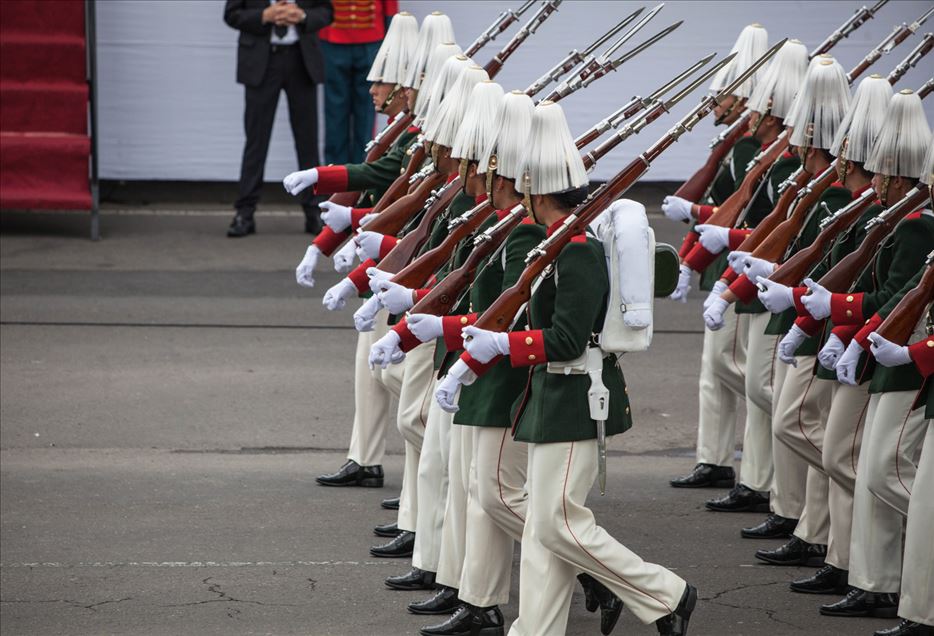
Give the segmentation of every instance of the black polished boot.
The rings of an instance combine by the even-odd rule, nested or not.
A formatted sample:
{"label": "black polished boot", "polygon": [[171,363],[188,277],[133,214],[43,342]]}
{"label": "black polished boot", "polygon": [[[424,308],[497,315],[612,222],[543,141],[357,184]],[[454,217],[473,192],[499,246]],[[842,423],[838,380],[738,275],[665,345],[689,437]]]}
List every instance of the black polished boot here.
{"label": "black polished boot", "polygon": [[391,538],[398,536],[403,531],[398,528],[397,522],[375,526],[374,529],[374,534],[377,536]]}
{"label": "black polished boot", "polygon": [[592,577],[585,573],[580,573],[577,577],[582,587],[585,597],[585,606],[587,611],[593,613],[600,607],[600,601],[596,592],[596,586],[600,584]]}
{"label": "black polished boot", "polygon": [[707,501],[705,505],[709,510],[720,512],[769,512],[769,494],[754,491],[740,483],[732,489],[729,494],[723,497]]}
{"label": "black polished boot", "polygon": [[386,544],[370,547],[370,554],[376,557],[387,558],[401,558],[411,556],[413,552],[415,539],[415,532],[403,531]]}
{"label": "black polished boot", "polygon": [[320,209],[317,204],[315,204],[304,208],[305,220],[305,232],[311,234],[319,234],[323,228],[323,224],[320,217]]}
{"label": "black polished boot", "polygon": [[248,217],[243,215],[237,214],[233,219],[227,230],[227,236],[233,238],[240,238],[255,233],[255,223],[252,216]]}
{"label": "black polished boot", "polygon": [[873,636],[934,636],[934,626],[926,625],[907,620],[902,620],[899,624],[891,628],[876,631]]}
{"label": "black polished boot", "polygon": [[388,510],[399,510],[400,500],[399,496],[392,498],[388,498],[381,501],[381,507]]}
{"label": "black polished boot", "polygon": [[409,572],[403,575],[391,576],[386,579],[385,583],[389,588],[406,591],[427,590],[434,590],[436,573],[413,567]]}
{"label": "black polished boot", "polygon": [[670,480],[670,486],[677,488],[732,488],[735,483],[734,468],[705,463],[698,463],[690,474]]}
{"label": "black polished boot", "polygon": [[687,633],[689,620],[697,601],[697,589],[688,584],[678,605],[674,612],[665,616],[655,621],[658,632],[661,636],[685,636]]}
{"label": "black polished boot", "polygon": [[427,615],[451,614],[464,604],[457,597],[458,589],[442,585],[437,593],[432,597],[425,601],[408,603],[407,607],[408,611],[414,614]]}
{"label": "black polished boot", "polygon": [[761,539],[766,539],[787,538],[791,536],[797,526],[798,520],[784,517],[774,514],[769,514],[765,521],[753,527],[740,529],[742,538]]}
{"label": "black polished boot", "polygon": [[367,466],[361,466],[352,460],[348,460],[338,471],[334,473],[321,475],[316,478],[317,483],[324,486],[353,486],[379,488],[383,487],[384,473],[381,465]]}
{"label": "black polished boot", "polygon": [[893,618],[897,616],[899,597],[898,593],[877,593],[865,591],[854,587],[843,599],[836,603],[820,606],[820,614],[827,616],[848,617],[860,617]]}
{"label": "black polished boot", "polygon": [[422,636],[504,636],[504,621],[502,613],[497,606],[485,608],[479,608],[465,603],[447,620],[440,624],[424,628],[419,631]]}
{"label": "black polished boot", "polygon": [[601,632],[605,635],[610,634],[614,628],[624,607],[622,600],[620,599],[601,583],[591,576],[585,573],[581,573],[577,577],[583,589],[585,597],[585,606],[588,612],[594,613],[599,608],[601,612]]}
{"label": "black polished boot", "polygon": [[849,588],[847,581],[849,572],[830,565],[825,565],[812,576],[795,580],[790,583],[791,591],[810,594],[830,594],[837,595],[846,594]]}
{"label": "black polished boot", "polygon": [[772,550],[757,550],[754,556],[760,560],[773,565],[790,566],[800,566],[819,567],[823,566],[827,551],[827,546],[822,544],[810,544],[793,535],[790,540],[780,547]]}

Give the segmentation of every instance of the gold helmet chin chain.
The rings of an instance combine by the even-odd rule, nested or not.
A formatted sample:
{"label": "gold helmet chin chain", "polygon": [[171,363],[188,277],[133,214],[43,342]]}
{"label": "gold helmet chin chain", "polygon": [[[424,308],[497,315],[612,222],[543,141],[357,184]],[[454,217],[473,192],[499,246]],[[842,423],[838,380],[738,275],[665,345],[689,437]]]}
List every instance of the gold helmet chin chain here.
{"label": "gold helmet chin chain", "polygon": [[881,204],[886,207],[888,206],[887,200],[888,198],[888,192],[891,181],[891,176],[883,173],[882,178],[882,185],[878,193]]}
{"label": "gold helmet chin chain", "polygon": [[529,172],[525,172],[522,177],[523,183],[523,204],[527,211],[533,219],[537,220],[535,217],[532,205],[531,192],[531,176]]}
{"label": "gold helmet chin chain", "polygon": [[390,92],[387,97],[383,102],[379,109],[379,113],[384,113],[391,103],[395,98],[403,87],[399,84],[395,84],[393,88]]}
{"label": "gold helmet chin chain", "polygon": [[846,183],[846,179],[849,171],[847,166],[848,162],[846,158],[846,151],[848,144],[849,138],[847,137],[843,139],[837,159],[836,168],[838,179],[845,187]]}
{"label": "gold helmet chin chain", "polygon": [[497,163],[497,156],[491,153],[487,167],[485,185],[488,198],[492,205],[493,197],[493,181],[496,175]]}

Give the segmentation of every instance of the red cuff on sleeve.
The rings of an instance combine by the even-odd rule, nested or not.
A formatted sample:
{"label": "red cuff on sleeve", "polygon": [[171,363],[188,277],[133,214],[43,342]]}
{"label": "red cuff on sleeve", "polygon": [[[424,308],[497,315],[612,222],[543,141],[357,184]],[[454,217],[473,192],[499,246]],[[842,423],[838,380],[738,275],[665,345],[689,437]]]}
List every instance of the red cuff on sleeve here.
{"label": "red cuff on sleeve", "polygon": [[751,233],[753,230],[745,229],[729,229],[729,249],[734,250],[738,248]]}
{"label": "red cuff on sleeve", "polygon": [[464,352],[460,357],[475,374],[479,377],[483,376],[487,371],[498,363],[502,356],[498,356],[486,363],[481,363],[471,357],[469,353]]}
{"label": "red cuff on sleeve", "polygon": [[348,186],[348,172],[346,166],[342,165],[335,165],[333,166],[322,166],[317,168],[318,174],[318,180],[314,187],[314,193],[319,195],[326,194],[332,194],[346,191]]}
{"label": "red cuff on sleeve", "polygon": [[816,336],[819,332],[823,321],[819,321],[808,315],[801,316],[796,319],[794,324],[805,333],[809,336]]}
{"label": "red cuff on sleeve", "polygon": [[685,259],[697,242],[699,235],[698,233],[692,230],[687,233],[679,250],[679,256],[682,260]]}
{"label": "red cuff on sleeve", "polygon": [[714,211],[714,206],[706,205],[699,205],[698,223],[702,224],[706,223]]}
{"label": "red cuff on sleeve", "polygon": [[830,318],[835,325],[856,325],[861,326],[865,321],[862,311],[863,293],[851,294],[847,294],[835,293],[831,295],[831,314]]}
{"label": "red cuff on sleeve", "polygon": [[926,377],[934,375],[934,337],[928,336],[927,338],[914,344],[909,346],[909,353],[922,376]]}
{"label": "red cuff on sleeve", "polygon": [[351,228],[354,230],[358,230],[360,228],[360,224],[363,217],[371,213],[374,208],[351,208]]}
{"label": "red cuff on sleeve", "polygon": [[746,303],[750,302],[757,297],[758,288],[757,285],[744,275],[738,277],[736,281],[731,284],[729,288],[739,299]]}
{"label": "red cuff on sleeve", "polygon": [[718,254],[713,254],[706,249],[698,242],[691,250],[685,259],[685,263],[694,271],[701,273],[717,259]]}
{"label": "red cuff on sleeve", "polygon": [[418,289],[414,290],[415,301],[416,303],[420,301],[429,294],[431,290],[428,287],[423,289]]}
{"label": "red cuff on sleeve", "polygon": [[463,328],[476,322],[478,314],[474,313],[461,316],[454,315],[442,317],[442,324],[443,336],[446,348],[450,351],[456,351],[463,348],[463,338],[461,333]]}
{"label": "red cuff on sleeve", "polygon": [[510,353],[510,359],[513,367],[531,366],[546,363],[547,359],[544,345],[543,332],[539,330],[529,330],[525,331],[514,331],[509,333]]}
{"label": "red cuff on sleeve", "polygon": [[321,252],[327,256],[331,256],[350,236],[350,232],[344,232],[336,233],[329,227],[325,225],[322,230],[313,241],[313,244],[318,247]]}
{"label": "red cuff on sleeve", "polygon": [[411,332],[407,326],[407,322],[404,319],[392,327],[392,330],[400,336],[400,349],[405,352],[408,352],[420,345],[421,343]]}
{"label": "red cuff on sleeve", "polygon": [[379,254],[380,261],[381,260],[386,257],[386,256],[395,246],[398,241],[396,237],[388,235],[384,235],[380,245]]}
{"label": "red cuff on sleeve", "polygon": [[872,332],[876,331],[883,321],[883,318],[877,314],[874,314],[854,336],[855,341],[866,351],[870,351],[871,342],[867,338]]}
{"label": "red cuff on sleeve", "polygon": [[349,274],[348,277],[354,284],[358,291],[358,294],[363,294],[370,291],[369,284],[369,278],[366,272],[367,268],[374,267],[378,264],[372,258],[362,263]]}
{"label": "red cuff on sleeve", "polygon": [[792,289],[794,306],[799,316],[806,317],[810,315],[801,301],[801,298],[809,291],[807,287],[801,286]]}
{"label": "red cuff on sleeve", "polygon": [[732,268],[728,266],[721,276],[721,279],[724,279],[727,283],[729,285],[736,281],[740,277]]}
{"label": "red cuff on sleeve", "polygon": [[860,325],[839,325],[841,326],[836,326],[832,329],[832,333],[838,337],[844,345],[848,345],[849,343],[860,329]]}

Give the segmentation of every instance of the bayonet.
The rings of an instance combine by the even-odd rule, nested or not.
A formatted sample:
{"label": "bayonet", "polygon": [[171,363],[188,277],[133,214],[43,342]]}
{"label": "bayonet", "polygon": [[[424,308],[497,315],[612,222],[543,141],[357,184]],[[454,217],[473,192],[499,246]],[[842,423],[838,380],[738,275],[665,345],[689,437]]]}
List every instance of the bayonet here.
{"label": "bayonet", "polygon": [[894,85],[910,69],[916,66],[924,56],[926,56],[934,47],[934,34],[927,32],[919,44],[892,70],[887,79],[889,83]]}
{"label": "bayonet", "polygon": [[822,42],[812,53],[812,57],[828,52],[831,49],[841,40],[846,38],[857,29],[874,17],[877,12],[889,1],[887,0],[881,0],[872,7],[868,8],[864,6],[856,10],[854,14],[842,25]]}
{"label": "bayonet", "polygon": [[464,54],[468,57],[471,57],[481,50],[487,43],[494,39],[501,33],[510,27],[513,23],[517,22],[524,13],[535,4],[535,0],[527,0],[516,10],[508,9],[502,12],[493,24],[484,31],[471,45]]}

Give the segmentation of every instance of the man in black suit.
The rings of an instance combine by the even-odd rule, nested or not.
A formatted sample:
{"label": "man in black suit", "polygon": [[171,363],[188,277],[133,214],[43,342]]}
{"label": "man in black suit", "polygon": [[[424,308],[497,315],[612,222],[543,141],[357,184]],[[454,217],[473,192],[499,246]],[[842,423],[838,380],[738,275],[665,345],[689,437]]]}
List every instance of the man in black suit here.
{"label": "man in black suit", "polygon": [[[244,122],[246,138],[241,167],[238,198],[235,204],[236,214],[227,232],[229,237],[242,237],[255,232],[254,214],[263,181],[264,168],[279,94],[284,89],[288,100],[290,120],[300,169],[318,166],[317,109],[316,84],[324,81],[324,63],[316,32],[332,22],[333,10],[330,0],[226,0],[224,19],[229,26],[240,31],[238,47],[237,82],[245,85],[245,103]],[[320,232],[321,224],[313,193],[310,188],[302,200],[306,218],[305,230],[311,233]]]}

